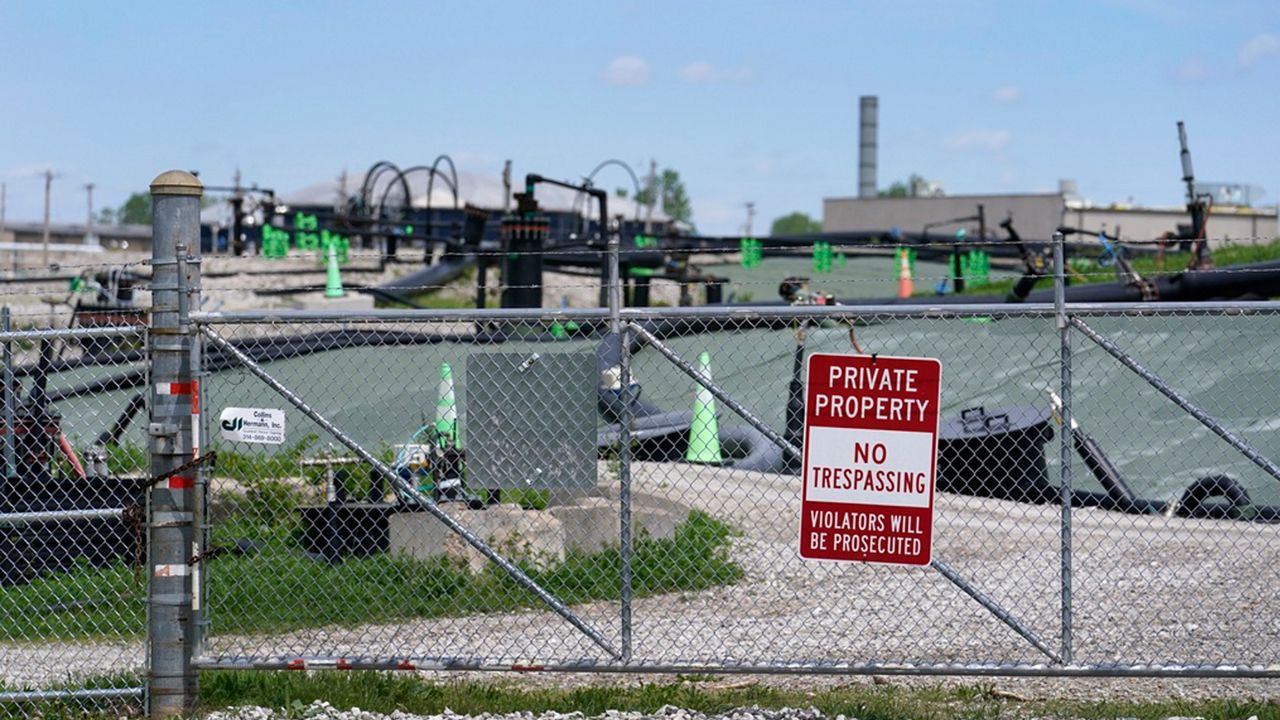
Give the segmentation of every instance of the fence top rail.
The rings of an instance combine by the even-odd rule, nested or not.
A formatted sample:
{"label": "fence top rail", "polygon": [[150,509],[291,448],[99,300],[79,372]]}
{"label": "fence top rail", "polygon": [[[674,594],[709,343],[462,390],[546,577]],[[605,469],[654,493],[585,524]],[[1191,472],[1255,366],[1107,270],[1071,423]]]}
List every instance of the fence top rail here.
{"label": "fence top rail", "polygon": [[[621,311],[623,319],[633,321],[673,319],[751,318],[880,317],[927,318],[931,319],[974,316],[1051,317],[1055,311],[1053,303],[1002,304],[979,304],[953,303],[933,305],[763,305],[626,308]],[[192,320],[200,324],[411,322],[444,322],[542,320],[608,320],[607,308],[510,308],[494,309],[279,310],[192,313]],[[1280,314],[1280,301],[1202,301],[1154,303],[1066,303],[1067,314],[1086,316],[1261,315]],[[44,331],[15,332],[0,336],[15,339],[47,337],[50,332],[67,334],[72,331]],[[94,329],[80,332],[86,335],[139,332],[135,329],[112,332]]]}
{"label": "fence top rail", "polygon": [[115,326],[69,328],[53,328],[0,331],[0,342],[20,341],[65,338],[89,338],[135,336],[139,337],[145,334],[147,327],[140,325],[119,325]]}
{"label": "fence top rail", "polygon": [[[999,303],[977,304],[953,303],[934,305],[848,305],[820,306],[806,305],[706,306],[671,308],[627,308],[622,311],[623,318],[631,320],[685,318],[818,317],[880,316],[935,318],[996,315],[1007,316],[1049,317],[1055,315],[1054,303],[1036,303],[1014,304]],[[1115,315],[1264,315],[1280,313],[1280,302],[1264,301],[1225,301],[1219,302],[1116,303],[1066,303],[1066,309],[1069,314],[1089,316]]]}
{"label": "fence top rail", "polygon": [[396,309],[374,310],[291,310],[212,312],[193,312],[190,319],[197,324],[303,323],[316,322],[327,323],[389,321],[398,322],[461,322],[479,320],[538,320],[556,318],[579,320],[606,320],[610,317],[607,308],[513,308],[509,309]]}

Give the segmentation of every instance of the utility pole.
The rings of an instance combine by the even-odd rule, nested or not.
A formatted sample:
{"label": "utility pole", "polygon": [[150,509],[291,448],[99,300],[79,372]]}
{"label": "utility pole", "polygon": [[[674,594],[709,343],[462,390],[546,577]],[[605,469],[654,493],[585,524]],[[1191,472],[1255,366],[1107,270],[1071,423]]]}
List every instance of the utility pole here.
{"label": "utility pole", "polygon": [[93,197],[94,183],[90,182],[84,186],[87,193],[87,211],[86,232],[84,242],[85,245],[92,245],[96,243],[96,238],[93,232],[94,214]]}
{"label": "utility pole", "polygon": [[[7,185],[4,183],[0,183],[0,242],[3,242],[6,234],[6,225]],[[16,243],[12,251],[13,263],[13,273],[16,278],[17,266],[17,258]]]}
{"label": "utility pole", "polygon": [[50,207],[51,185],[54,173],[51,169],[47,169],[44,174],[45,180],[43,225],[42,238],[43,266],[46,271],[49,266],[50,219]]}
{"label": "utility pole", "polygon": [[755,213],[755,202],[749,201],[745,203],[747,211],[746,237],[750,238],[754,237],[752,233],[753,225],[753,220]]}

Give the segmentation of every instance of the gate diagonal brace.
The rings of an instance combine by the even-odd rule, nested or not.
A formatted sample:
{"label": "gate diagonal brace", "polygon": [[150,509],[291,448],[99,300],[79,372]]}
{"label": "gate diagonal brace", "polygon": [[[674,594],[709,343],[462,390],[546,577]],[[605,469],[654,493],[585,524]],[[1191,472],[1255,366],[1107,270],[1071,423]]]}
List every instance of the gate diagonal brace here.
{"label": "gate diagonal brace", "polygon": [[1037,634],[1003,608],[994,600],[968,582],[952,567],[944,561],[933,559],[930,566],[959,588],[963,592],[990,612],[998,619],[1016,632],[1057,664],[1064,664],[1061,656],[1053,651]]}
{"label": "gate diagonal brace", "polygon": [[[767,437],[785,452],[798,459],[802,457],[801,450],[792,445],[715,383],[706,379],[701,373],[641,325],[632,322],[628,327],[686,374]],[[948,564],[935,558],[930,565],[948,580],[1056,663],[1063,664],[1062,658],[1047,646],[1039,636],[988,596],[973,586]]]}
{"label": "gate diagonal brace", "polygon": [[735,412],[754,428],[763,434],[784,452],[799,460],[802,456],[801,450],[790,443],[744,406],[733,398],[719,386],[705,377],[692,365],[683,359],[673,350],[640,324],[630,323],[629,328],[692,379],[710,392],[713,396]]}
{"label": "gate diagonal brace", "polygon": [[549,607],[616,660],[623,660],[622,655],[595,629],[584,622],[574,611],[537,583],[516,566],[442,510],[432,498],[420,492],[397,473],[310,406],[300,397],[270,376],[263,367],[209,327],[203,326],[200,332],[215,346],[236,358],[244,367],[274,390],[282,397],[363,460],[392,482],[399,495],[421,506],[472,547],[498,566],[518,584],[535,595]]}

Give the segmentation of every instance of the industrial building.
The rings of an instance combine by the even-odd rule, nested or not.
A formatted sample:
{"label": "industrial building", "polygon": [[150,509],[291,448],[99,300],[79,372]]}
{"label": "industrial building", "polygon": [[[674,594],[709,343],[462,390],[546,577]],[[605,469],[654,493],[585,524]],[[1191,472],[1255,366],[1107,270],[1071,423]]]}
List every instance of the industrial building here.
{"label": "industrial building", "polygon": [[[59,253],[74,252],[100,252],[104,250],[118,250],[149,251],[151,246],[151,229],[149,225],[138,225],[94,224],[91,229],[94,241],[85,242],[90,230],[84,223],[50,223],[48,240],[51,250]],[[7,221],[0,239],[0,249],[11,248],[15,242],[18,250],[41,250],[44,240],[44,224],[40,222],[22,221]]]}
{"label": "industrial building", "polygon": [[[1122,204],[1096,205],[1079,197],[1074,180],[1060,180],[1058,192],[963,195],[945,195],[936,190],[912,193],[907,197],[879,197],[877,189],[877,101],[875,97],[862,97],[860,105],[858,196],[823,199],[822,232],[881,231],[898,227],[903,233],[925,233],[953,238],[957,229],[965,229],[967,237],[1008,237],[999,231],[999,223],[1010,217],[1022,238],[1047,240],[1061,225],[1119,236],[1122,241],[1149,241],[1190,227],[1191,218],[1185,207],[1155,208]],[[1267,243],[1280,236],[1276,207],[1248,207],[1250,193],[1235,192],[1237,185],[1197,183],[1197,193],[1206,192],[1214,197],[1206,223],[1206,234],[1214,247],[1236,242]]]}
{"label": "industrial building", "polygon": [[[1103,206],[1091,205],[1060,191],[1055,193],[964,195],[892,198],[884,197],[840,197],[823,199],[823,232],[873,231],[896,227],[905,232],[927,232],[941,236],[953,236],[957,229],[964,228],[969,238],[977,238],[983,228],[988,237],[1006,237],[997,227],[1005,218],[1011,218],[1022,237],[1029,239],[1048,239],[1058,227],[1065,226],[1120,235],[1122,240],[1140,241],[1153,240],[1190,222],[1186,208],[1153,208],[1116,205]],[[1214,247],[1229,243],[1268,243],[1279,235],[1276,208],[1220,207],[1214,206],[1208,217],[1206,232]],[[979,212],[985,227],[980,229]]]}

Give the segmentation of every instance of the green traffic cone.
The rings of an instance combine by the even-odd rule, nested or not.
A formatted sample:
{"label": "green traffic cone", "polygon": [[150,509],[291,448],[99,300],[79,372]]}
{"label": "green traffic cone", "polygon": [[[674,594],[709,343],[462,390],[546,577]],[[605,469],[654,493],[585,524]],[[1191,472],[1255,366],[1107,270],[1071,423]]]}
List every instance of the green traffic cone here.
{"label": "green traffic cone", "polygon": [[457,445],[457,424],[456,401],[451,368],[448,363],[442,363],[440,374],[435,426],[442,445]]}
{"label": "green traffic cone", "polygon": [[327,268],[327,274],[325,296],[327,298],[342,298],[344,294],[338,263],[336,248],[335,244],[330,244],[328,249]]}
{"label": "green traffic cone", "polygon": [[[690,429],[686,457],[687,462],[702,463],[721,463],[723,459],[719,440],[715,401],[710,391],[700,383],[696,383],[692,425]],[[709,382],[711,379],[710,354],[704,351],[699,356],[699,374]]]}

